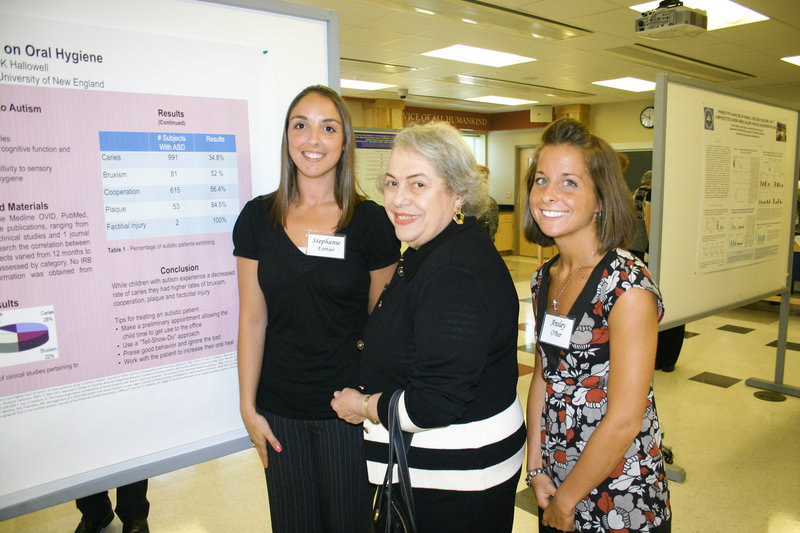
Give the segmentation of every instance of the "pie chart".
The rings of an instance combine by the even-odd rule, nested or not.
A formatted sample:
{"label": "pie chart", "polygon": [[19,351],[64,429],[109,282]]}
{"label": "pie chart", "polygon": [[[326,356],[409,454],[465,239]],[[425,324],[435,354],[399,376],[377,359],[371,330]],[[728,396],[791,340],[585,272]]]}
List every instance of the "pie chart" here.
{"label": "pie chart", "polygon": [[37,323],[19,323],[8,325],[0,326],[0,353],[16,353],[35,348],[48,342],[49,338],[49,330],[45,325]]}

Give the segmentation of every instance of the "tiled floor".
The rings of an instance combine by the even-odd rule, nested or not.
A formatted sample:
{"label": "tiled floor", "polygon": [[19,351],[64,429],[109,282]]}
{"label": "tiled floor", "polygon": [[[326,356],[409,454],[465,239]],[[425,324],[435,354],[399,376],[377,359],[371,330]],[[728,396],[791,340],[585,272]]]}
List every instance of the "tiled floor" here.
{"label": "tiled floor", "polygon": [[[800,525],[800,398],[788,396],[784,401],[764,401],[755,396],[764,391],[746,386],[745,379],[755,377],[770,381],[775,377],[775,343],[778,332],[778,306],[760,303],[688,323],[687,333],[680,358],[673,373],[655,372],[656,401],[665,435],[664,443],[674,451],[674,466],[686,471],[686,480],[671,484],[674,533],[761,533],[799,533]],[[152,503],[150,521],[153,533],[250,533],[270,530],[263,472],[255,452],[249,450],[151,479],[149,494]],[[519,395],[525,400],[533,364],[533,334],[529,282],[536,263],[530,259],[511,256],[505,258],[517,287],[520,300],[519,362],[520,366]],[[72,532],[80,517],[73,504],[67,503],[0,523],[0,533]],[[800,388],[800,318],[794,311],[790,321],[783,383]],[[520,480],[514,532],[536,533],[537,529],[533,497]],[[120,533],[122,526],[117,519],[105,532]]]}

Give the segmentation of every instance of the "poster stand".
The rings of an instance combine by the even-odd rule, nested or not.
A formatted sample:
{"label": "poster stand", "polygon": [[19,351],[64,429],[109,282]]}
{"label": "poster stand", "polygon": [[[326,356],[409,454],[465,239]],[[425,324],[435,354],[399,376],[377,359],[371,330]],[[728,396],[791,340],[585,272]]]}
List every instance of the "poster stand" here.
{"label": "poster stand", "polygon": [[790,309],[790,291],[788,290],[781,295],[779,330],[776,351],[775,372],[773,381],[769,381],[753,377],[746,379],[745,384],[752,387],[784,394],[796,397],[800,397],[800,387],[784,384],[785,354],[787,339],[789,311]]}

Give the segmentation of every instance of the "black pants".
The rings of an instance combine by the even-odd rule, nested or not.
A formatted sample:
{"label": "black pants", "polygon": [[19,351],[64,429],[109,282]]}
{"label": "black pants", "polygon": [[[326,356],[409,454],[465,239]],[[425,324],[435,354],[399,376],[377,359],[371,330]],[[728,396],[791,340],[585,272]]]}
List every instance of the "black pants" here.
{"label": "black pants", "polygon": [[658,332],[658,343],[656,356],[655,369],[659,370],[663,368],[667,368],[674,367],[677,361],[681,351],[685,333],[685,325],[681,325]]}
{"label": "black pants", "polygon": [[275,533],[295,532],[300,533],[359,533],[369,531],[370,518],[373,493],[367,480],[362,426],[349,424],[339,419],[313,420],[292,419],[261,411],[282,447],[282,453],[277,453],[268,445],[268,467],[265,472],[267,483],[272,529]]}
{"label": "black pants", "polygon": [[[124,523],[133,520],[147,518],[149,511],[149,503],[146,496],[148,483],[147,479],[116,488],[117,502],[115,512]],[[99,493],[84,497],[76,500],[76,505],[86,519],[95,522],[99,522],[105,518],[113,508],[107,490]]]}

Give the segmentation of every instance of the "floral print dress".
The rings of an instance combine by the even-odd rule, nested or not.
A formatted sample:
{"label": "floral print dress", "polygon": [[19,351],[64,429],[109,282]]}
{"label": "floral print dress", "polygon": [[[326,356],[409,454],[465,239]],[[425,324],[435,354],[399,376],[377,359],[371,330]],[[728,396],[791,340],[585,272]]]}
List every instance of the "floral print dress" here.
{"label": "floral print dress", "polygon": [[[575,321],[568,350],[543,342],[538,343],[546,386],[546,398],[541,421],[543,463],[556,485],[560,486],[576,463],[581,452],[607,410],[607,385],[609,374],[609,355],[608,317],[617,299],[631,287],[650,291],[657,296],[659,321],[664,313],[661,295],[642,262],[625,249],[614,249],[607,253],[594,269],[567,316]],[[575,531],[588,532],[647,532],[669,521],[671,514],[665,468],[661,452],[661,434],[651,385],[640,432],[610,476],[576,506]],[[541,324],[545,316],[550,267],[556,262],[554,257],[534,274],[532,281],[533,306],[537,319],[537,337],[541,337]]]}

